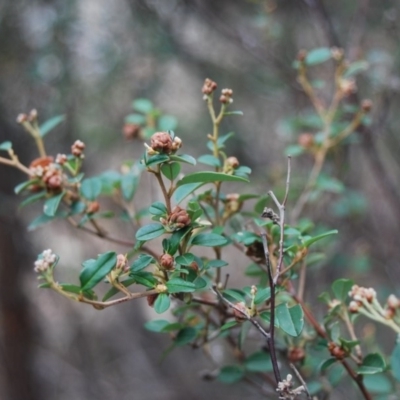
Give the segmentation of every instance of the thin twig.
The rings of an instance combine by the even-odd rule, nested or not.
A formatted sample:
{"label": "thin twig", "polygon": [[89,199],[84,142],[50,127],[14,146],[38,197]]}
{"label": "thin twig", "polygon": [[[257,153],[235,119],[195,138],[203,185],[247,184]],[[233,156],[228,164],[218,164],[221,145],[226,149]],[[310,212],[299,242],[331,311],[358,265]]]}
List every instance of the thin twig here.
{"label": "thin twig", "polygon": [[307,395],[307,398],[310,400],[312,399],[311,394],[310,394],[307,386],[305,381],[297,369],[294,364],[290,363],[290,367],[292,368],[296,375],[303,387]]}
{"label": "thin twig", "polygon": [[270,290],[270,323],[268,345],[269,347],[271,360],[275,377],[277,383],[281,382],[281,377],[279,367],[277,360],[274,338],[275,328],[275,283],[272,274],[266,232],[262,230],[261,235],[264,250],[266,263]]}

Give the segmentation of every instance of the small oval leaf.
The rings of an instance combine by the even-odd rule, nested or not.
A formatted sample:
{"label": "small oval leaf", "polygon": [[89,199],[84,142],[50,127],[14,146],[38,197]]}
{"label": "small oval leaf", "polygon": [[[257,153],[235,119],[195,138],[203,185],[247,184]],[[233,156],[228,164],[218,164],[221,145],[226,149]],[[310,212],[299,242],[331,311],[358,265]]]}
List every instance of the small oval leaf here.
{"label": "small oval leaf", "polygon": [[82,292],[92,288],[105,278],[106,276],[114,267],[116,265],[117,257],[115,252],[108,252],[99,255],[97,259],[91,259],[86,261],[82,263],[83,268],[80,274],[80,280]]}

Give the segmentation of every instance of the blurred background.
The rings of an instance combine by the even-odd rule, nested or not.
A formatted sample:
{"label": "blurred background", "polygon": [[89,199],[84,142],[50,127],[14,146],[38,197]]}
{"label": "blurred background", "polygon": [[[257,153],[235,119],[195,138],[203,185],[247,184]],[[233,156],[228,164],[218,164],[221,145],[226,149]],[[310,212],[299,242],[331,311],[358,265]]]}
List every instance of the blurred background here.
{"label": "blurred background", "polygon": [[[368,67],[358,78],[358,97],[373,99],[372,127],[357,137],[357,141],[334,156],[331,168],[349,189],[340,196],[331,194],[328,202],[314,204],[313,218],[339,230],[340,234],[327,262],[312,272],[308,286],[322,292],[337,277],[354,278],[359,284],[372,285],[383,294],[399,293],[400,225],[400,138],[398,134],[400,95],[400,5],[399,1],[245,0],[115,0],[111,2],[103,0],[0,0],[0,141],[11,140],[21,160],[27,164],[36,156],[30,139],[15,121],[17,114],[36,108],[42,121],[55,115],[66,114],[66,120],[46,141],[50,154],[67,152],[75,139],[83,140],[87,144],[85,171],[92,174],[119,167],[122,161],[141,156],[143,143],[126,141],[121,132],[125,115],[131,113],[131,100],[141,97],[149,98],[163,111],[178,118],[179,126],[176,132],[184,141],[186,154],[201,155],[205,149],[204,135],[210,131],[210,123],[201,94],[202,83],[207,76],[234,91],[234,108],[244,111],[244,116],[228,118],[223,127],[224,132],[235,131],[236,135],[227,150],[253,169],[253,190],[258,193],[282,187],[286,169],[284,149],[309,127],[297,121],[311,112],[310,103],[298,86],[293,62],[299,50],[327,46],[343,47],[349,61],[366,60]],[[99,312],[89,307],[68,302],[53,293],[37,290],[33,262],[43,249],[51,248],[61,256],[64,277],[74,279],[83,260],[111,247],[59,223],[28,233],[25,226],[39,212],[35,207],[20,209],[13,188],[25,178],[22,173],[0,164],[0,398],[5,400],[174,399],[255,399],[261,397],[253,388],[242,385],[226,386],[221,383],[201,380],[202,373],[213,368],[199,350],[179,348],[161,362],[162,352],[168,348],[169,339],[145,331],[142,324],[149,316],[145,302],[133,302]],[[301,157],[293,161],[293,185],[306,179],[311,164],[309,158]],[[383,351],[392,349],[395,338],[387,331]],[[320,77],[329,79],[333,67],[325,66],[318,70]],[[344,399],[340,389],[335,398]]]}

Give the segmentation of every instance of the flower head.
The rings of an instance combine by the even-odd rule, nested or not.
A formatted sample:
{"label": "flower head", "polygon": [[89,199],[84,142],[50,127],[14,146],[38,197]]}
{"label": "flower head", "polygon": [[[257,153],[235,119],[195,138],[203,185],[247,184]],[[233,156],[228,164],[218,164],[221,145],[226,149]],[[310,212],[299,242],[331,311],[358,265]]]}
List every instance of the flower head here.
{"label": "flower head", "polygon": [[37,261],[34,263],[35,267],[34,266],[34,271],[38,273],[42,273],[48,270],[55,262],[57,258],[56,254],[53,253],[51,249],[47,249],[40,254]]}

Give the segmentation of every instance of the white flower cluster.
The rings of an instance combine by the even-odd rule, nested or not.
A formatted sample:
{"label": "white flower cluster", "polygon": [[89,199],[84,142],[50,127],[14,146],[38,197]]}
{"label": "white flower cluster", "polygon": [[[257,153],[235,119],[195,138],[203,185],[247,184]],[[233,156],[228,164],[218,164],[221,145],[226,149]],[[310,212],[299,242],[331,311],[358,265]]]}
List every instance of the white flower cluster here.
{"label": "white flower cluster", "polygon": [[46,249],[48,250],[44,250],[39,259],[34,263],[35,267],[34,266],[34,271],[38,273],[45,272],[56,260],[57,256],[53,253],[51,249]]}
{"label": "white flower cluster", "polygon": [[293,376],[289,373],[286,378],[282,381],[278,383],[278,385],[277,389],[276,389],[280,396],[279,397],[280,399],[291,400],[295,399],[296,397],[305,391],[305,389],[303,385],[300,386],[294,389],[293,388],[293,381],[292,383]]}

